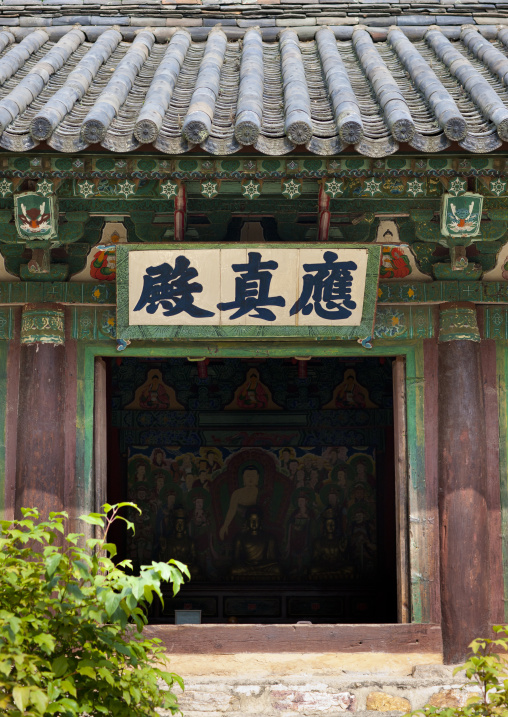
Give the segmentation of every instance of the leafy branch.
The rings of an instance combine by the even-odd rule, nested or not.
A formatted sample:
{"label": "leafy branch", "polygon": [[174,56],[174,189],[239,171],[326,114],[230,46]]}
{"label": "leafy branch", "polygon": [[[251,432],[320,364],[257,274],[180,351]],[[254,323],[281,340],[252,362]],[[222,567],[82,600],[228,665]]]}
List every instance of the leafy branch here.
{"label": "leafy branch", "polygon": [[175,560],[142,566],[138,575],[132,575],[132,563],[127,559],[115,565],[116,545],[107,541],[109,529],[116,520],[125,520],[128,530],[134,530],[134,525],[119,512],[124,508],[138,509],[132,502],[115,505],[104,504],[102,513],[83,515],[79,519],[98,528],[100,537],[85,539],[84,533],[66,533],[64,525],[69,516],[64,512],[51,512],[47,521],[41,520],[37,509],[23,509],[21,521],[0,521],[0,711],[10,717],[89,716],[158,717],[157,709],[163,708],[175,713],[179,712],[177,698],[172,689],[176,683],[183,689],[182,679],[167,669],[167,660],[160,640],[143,638],[142,631],[147,622],[147,609],[156,596],[163,602],[161,582],[171,582],[175,595],[189,572],[186,566]]}
{"label": "leafy branch", "polygon": [[421,717],[508,717],[508,673],[506,660],[508,659],[508,626],[496,625],[491,629],[499,635],[498,639],[484,638],[477,638],[470,645],[472,653],[464,665],[457,667],[454,671],[454,675],[463,670],[475,690],[466,701],[464,706],[439,708],[429,705],[408,714]]}

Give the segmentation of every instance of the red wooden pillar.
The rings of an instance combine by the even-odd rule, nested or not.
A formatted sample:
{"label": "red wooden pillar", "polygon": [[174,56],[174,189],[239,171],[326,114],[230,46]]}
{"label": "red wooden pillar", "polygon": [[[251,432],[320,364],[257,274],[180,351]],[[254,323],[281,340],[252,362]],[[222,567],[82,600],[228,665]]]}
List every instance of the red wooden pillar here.
{"label": "red wooden pillar", "polygon": [[25,305],[22,314],[20,342],[20,376],[18,414],[15,515],[20,518],[22,507],[37,507],[44,518],[49,511],[62,510],[64,506],[65,468],[65,382],[66,372],[64,322],[64,308],[56,304]]}
{"label": "red wooden pillar", "polygon": [[476,310],[474,304],[463,302],[443,304],[440,308],[439,353],[439,497],[441,598],[444,660],[447,665],[463,661],[473,638],[487,635],[489,612],[489,549],[486,492],[486,432],[481,365],[480,336],[476,320]]}

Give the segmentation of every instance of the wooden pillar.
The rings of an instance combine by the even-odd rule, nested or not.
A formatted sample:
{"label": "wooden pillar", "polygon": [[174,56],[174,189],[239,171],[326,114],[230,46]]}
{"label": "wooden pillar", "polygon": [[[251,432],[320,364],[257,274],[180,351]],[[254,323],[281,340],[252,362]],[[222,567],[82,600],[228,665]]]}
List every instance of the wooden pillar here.
{"label": "wooden pillar", "polygon": [[462,662],[468,652],[468,645],[475,637],[487,635],[489,611],[489,550],[486,490],[486,437],[484,403],[481,369],[481,347],[474,303],[456,302],[440,306],[439,353],[439,497],[441,597],[444,661],[448,664]]}
{"label": "wooden pillar", "polygon": [[17,444],[15,516],[20,517],[22,507],[37,507],[43,517],[47,517],[48,512],[64,509],[65,463],[65,428],[64,421],[66,365],[65,360],[64,308],[56,304],[24,305],[22,315],[20,341],[20,373]]}

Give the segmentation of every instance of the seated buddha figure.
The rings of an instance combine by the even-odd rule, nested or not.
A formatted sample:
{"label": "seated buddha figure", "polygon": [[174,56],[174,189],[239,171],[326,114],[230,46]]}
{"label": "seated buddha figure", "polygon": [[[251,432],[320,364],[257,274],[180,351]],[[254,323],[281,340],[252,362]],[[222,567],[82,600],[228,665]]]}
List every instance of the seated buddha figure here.
{"label": "seated buddha figure", "polygon": [[194,542],[186,532],[185,515],[184,511],[181,509],[176,511],[176,518],[174,526],[174,534],[166,538],[161,540],[161,560],[175,559],[185,564],[189,569],[192,578],[197,579],[201,577],[199,568],[197,564],[196,550]]}
{"label": "seated buddha figure", "polygon": [[247,531],[241,534],[236,540],[234,554],[234,561],[230,576],[234,580],[248,580],[252,579],[265,580],[277,580],[280,576],[280,570],[276,560],[276,553],[274,540],[261,529],[261,518],[258,509],[252,508],[247,515]]}
{"label": "seated buddha figure", "polygon": [[325,514],[324,523],[324,535],[314,541],[312,557],[312,567],[310,568],[309,575],[311,579],[324,580],[337,580],[346,579],[354,577],[354,572],[352,568],[345,564],[345,555],[347,546],[347,542],[345,538],[338,538],[336,521],[332,510],[328,509]]}

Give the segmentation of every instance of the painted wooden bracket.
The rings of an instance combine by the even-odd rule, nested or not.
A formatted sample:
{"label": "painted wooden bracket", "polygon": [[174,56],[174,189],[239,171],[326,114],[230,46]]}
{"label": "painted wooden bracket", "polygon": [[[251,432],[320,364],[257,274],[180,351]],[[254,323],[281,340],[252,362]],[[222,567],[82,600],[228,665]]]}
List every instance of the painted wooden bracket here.
{"label": "painted wooden bracket", "polygon": [[186,190],[185,186],[182,182],[179,187],[178,193],[175,199],[174,222],[174,239],[179,242],[184,241],[186,224],[186,209],[187,207]]}
{"label": "painted wooden bracket", "polygon": [[28,271],[32,274],[47,274],[50,270],[51,259],[50,255],[51,253],[50,249],[34,248],[32,251],[32,256],[28,263]]}
{"label": "painted wooden bracket", "polygon": [[330,197],[325,191],[324,183],[319,186],[318,205],[318,241],[327,241],[329,238],[329,232],[331,216],[331,213],[329,209],[330,205]]}
{"label": "painted wooden bracket", "polygon": [[452,246],[450,249],[451,262],[452,270],[457,271],[461,271],[467,268],[468,264],[468,260],[466,254],[466,248],[463,246]]}

